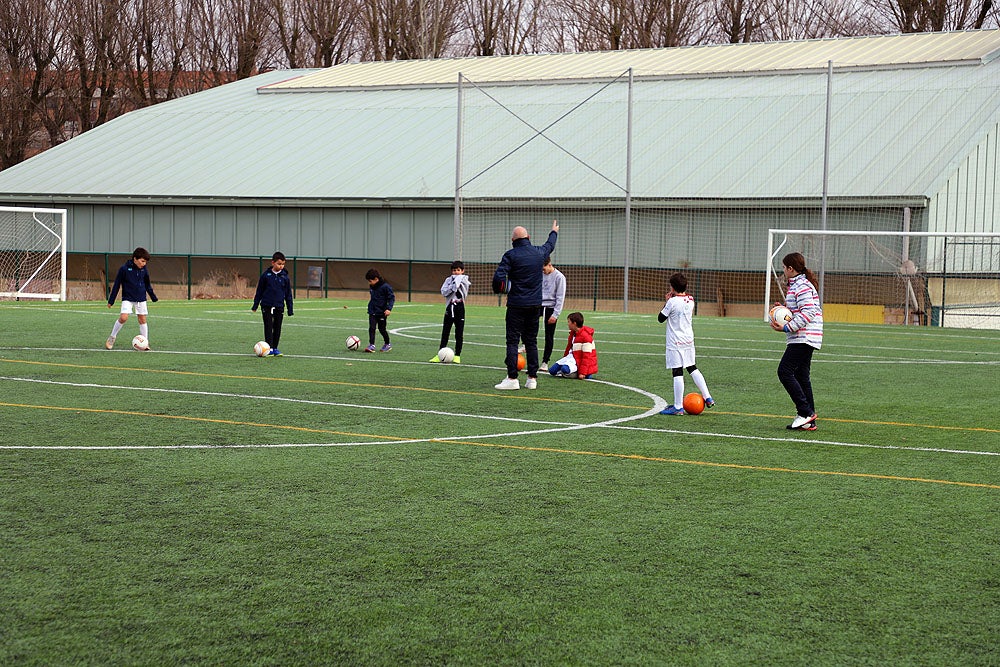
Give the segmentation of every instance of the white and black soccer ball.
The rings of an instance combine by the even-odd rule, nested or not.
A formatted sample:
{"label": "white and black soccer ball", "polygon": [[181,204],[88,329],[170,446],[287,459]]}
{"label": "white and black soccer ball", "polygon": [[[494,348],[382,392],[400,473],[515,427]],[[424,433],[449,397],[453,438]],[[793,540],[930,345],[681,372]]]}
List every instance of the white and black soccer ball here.
{"label": "white and black soccer ball", "polygon": [[361,341],[359,337],[355,335],[351,335],[346,339],[345,344],[347,349],[351,351],[355,351],[359,349],[361,344]]}
{"label": "white and black soccer ball", "polygon": [[437,355],[441,363],[451,363],[454,359],[455,355],[454,350],[449,347],[444,347],[439,350]]}
{"label": "white and black soccer ball", "polygon": [[140,334],[135,336],[132,340],[132,346],[135,350],[140,351],[145,351],[149,349],[148,341],[146,337]]}
{"label": "white and black soccer ball", "polygon": [[271,348],[267,342],[262,340],[255,343],[253,348],[255,355],[259,357],[263,357],[269,354]]}

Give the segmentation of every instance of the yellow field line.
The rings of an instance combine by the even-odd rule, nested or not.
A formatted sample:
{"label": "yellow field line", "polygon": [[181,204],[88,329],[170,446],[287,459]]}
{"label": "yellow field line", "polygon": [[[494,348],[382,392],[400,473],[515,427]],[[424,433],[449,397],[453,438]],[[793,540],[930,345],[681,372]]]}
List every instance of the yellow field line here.
{"label": "yellow field line", "polygon": [[147,417],[222,424],[238,426],[247,426],[315,433],[319,433],[357,437],[364,437],[392,441],[399,441],[412,440],[407,438],[330,430],[295,426],[270,424],[242,421],[174,415],[107,409],[38,405],[23,404],[0,402],[0,406],[7,407],[53,410],[61,411],[95,413]]}
{"label": "yellow field line", "polygon": [[656,457],[641,455],[561,449],[557,448],[485,443],[471,441],[435,440],[430,442],[449,444],[458,444],[482,447],[544,452],[634,460],[702,466],[744,470],[847,477],[937,484],[1000,490],[1000,485],[887,475],[832,471],[794,469],[788,468],[712,462]]}
{"label": "yellow field line", "polygon": [[[586,405],[642,411],[649,408],[641,406],[564,399],[511,392],[501,395],[488,393],[443,389],[369,383],[363,383],[295,378],[279,378],[271,376],[236,375],[174,370],[60,363],[0,358],[0,362],[10,363],[83,369],[102,370],[131,371],[211,378],[246,380],[275,380],[283,382],[382,389],[393,389],[474,396],[492,396],[498,398],[529,400],[545,402]],[[820,419],[825,422],[857,424],[983,433],[1000,433],[1000,429],[980,427],[967,427],[888,421],[877,421],[826,417],[821,415]],[[788,419],[787,415],[778,415],[762,413],[747,413],[717,410],[713,410],[713,414],[780,419]]]}
{"label": "yellow field line", "polygon": [[0,358],[0,362],[45,366],[98,370],[135,371],[145,373],[154,373],[224,379],[277,381],[292,383],[386,389],[397,389],[410,391],[477,396],[493,396],[497,398],[509,398],[546,402],[588,405],[635,410],[644,410],[648,408],[629,405],[574,400],[532,395],[520,395],[512,393],[497,394],[433,388],[393,385],[293,378],[284,378],[268,376],[236,375],[174,370],[74,364],[10,359]]}
{"label": "yellow field line", "polygon": [[[456,444],[480,447],[543,452],[609,458],[756,471],[860,478],[992,489],[1000,490],[1000,485],[887,475],[833,471],[809,470],[739,464],[699,461],[640,455],[517,445],[485,443],[472,441],[444,440],[431,438],[426,441],[441,444]],[[0,401],[0,406],[8,407],[137,416],[263,428],[370,438],[375,440],[398,441],[413,441],[407,438],[293,426],[186,416],[157,414],[133,411],[8,403]]]}

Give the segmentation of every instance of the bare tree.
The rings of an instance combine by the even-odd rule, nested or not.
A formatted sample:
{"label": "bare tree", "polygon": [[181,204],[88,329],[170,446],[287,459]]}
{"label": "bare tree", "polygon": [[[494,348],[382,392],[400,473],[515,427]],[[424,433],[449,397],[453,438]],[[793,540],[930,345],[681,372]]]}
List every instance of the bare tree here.
{"label": "bare tree", "polygon": [[701,17],[704,10],[705,0],[637,0],[629,4],[630,10],[627,23],[627,37],[624,48],[651,48],[687,45],[699,42],[703,34]]}
{"label": "bare tree", "polygon": [[457,18],[459,14],[461,0],[362,0],[361,14],[364,34],[366,41],[362,56],[374,60],[399,60],[429,58],[437,58],[446,55],[450,40],[458,31]]}
{"label": "bare tree", "polygon": [[195,66],[212,86],[252,76],[261,70],[277,67],[280,61],[276,56],[279,49],[273,45],[272,14],[269,10],[268,0],[194,0],[193,11],[195,17],[193,58]]}
{"label": "bare tree", "polygon": [[61,29],[66,56],[65,69],[65,92],[74,109],[79,132],[84,132],[120,114],[118,94],[122,55],[118,35],[124,29],[122,18],[125,0],[66,0]]}
{"label": "bare tree", "polygon": [[357,24],[359,8],[356,0],[270,0],[273,23],[286,65],[291,68],[308,67],[327,67],[349,60],[354,54],[356,38],[354,31]]}
{"label": "bare tree", "polygon": [[556,20],[555,25],[567,33],[561,41],[572,50],[588,51],[677,46],[697,43],[703,35],[702,14],[706,0],[604,0],[596,3],[589,0],[555,0]]}
{"label": "bare tree", "polygon": [[119,38],[122,53],[121,76],[130,107],[141,107],[172,99],[193,89],[184,69],[188,62],[188,53],[193,37],[193,17],[190,0],[134,0],[126,9]]}
{"label": "bare tree", "polygon": [[718,33],[722,41],[729,43],[736,43],[758,41],[763,41],[763,35],[767,26],[773,17],[774,7],[772,0],[714,0],[708,12],[710,24],[713,29],[712,34]]}
{"label": "bare tree", "polygon": [[464,30],[469,37],[469,46],[462,55],[489,56],[503,54],[519,54],[535,52],[539,42],[540,12],[542,3],[536,0],[463,0],[461,7],[461,18]]}
{"label": "bare tree", "polygon": [[874,0],[871,4],[874,17],[888,30],[897,30],[904,33],[923,32],[932,32],[948,30],[960,30],[985,27],[993,9],[993,0]]}

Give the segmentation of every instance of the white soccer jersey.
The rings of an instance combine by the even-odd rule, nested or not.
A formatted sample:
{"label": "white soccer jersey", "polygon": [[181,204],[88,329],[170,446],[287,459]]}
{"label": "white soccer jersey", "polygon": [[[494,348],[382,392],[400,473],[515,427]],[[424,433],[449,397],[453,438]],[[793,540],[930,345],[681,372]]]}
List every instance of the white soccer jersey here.
{"label": "white soccer jersey", "polygon": [[666,319],[666,350],[694,349],[694,335],[692,325],[692,318],[695,304],[693,296],[686,294],[684,295],[676,295],[668,299],[661,313]]}

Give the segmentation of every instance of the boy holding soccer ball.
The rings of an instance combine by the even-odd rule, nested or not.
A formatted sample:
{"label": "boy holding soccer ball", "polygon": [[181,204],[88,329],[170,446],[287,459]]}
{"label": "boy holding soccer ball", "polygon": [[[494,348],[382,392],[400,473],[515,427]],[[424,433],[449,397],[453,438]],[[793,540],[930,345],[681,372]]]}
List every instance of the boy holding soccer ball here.
{"label": "boy holding soccer ball", "polygon": [[[445,348],[448,344],[450,334],[453,324],[455,331],[455,345],[452,363],[459,364],[464,340],[465,303],[470,287],[470,280],[465,274],[463,261],[457,260],[451,264],[451,274],[444,281],[440,291],[446,302],[446,306],[443,323],[439,349]],[[436,364],[442,360],[436,355],[429,361]]]}
{"label": "boy holding soccer ball", "polygon": [[670,290],[666,295],[666,302],[657,319],[661,323],[666,322],[666,367],[672,370],[674,402],[659,413],[663,415],[684,415],[683,401],[684,391],[684,370],[690,374],[704,399],[705,407],[710,408],[716,405],[710,394],[704,376],[694,363],[696,358],[692,320],[695,303],[693,297],[686,292],[687,286],[686,277],[681,273],[674,273],[669,277]]}
{"label": "boy holding soccer ball", "polygon": [[119,317],[114,324],[111,334],[106,340],[105,347],[109,350],[113,348],[117,336],[134,308],[139,324],[140,335],[148,339],[147,310],[147,293],[154,303],[158,300],[152,289],[146,265],[150,259],[150,253],[143,247],[136,247],[132,256],[119,270],[108,300],[108,308],[112,308],[121,288],[122,299]]}
{"label": "boy holding soccer ball", "polygon": [[251,309],[253,313],[261,306],[264,331],[264,340],[270,347],[269,356],[283,356],[278,346],[280,340],[285,304],[287,304],[288,316],[293,316],[293,299],[289,275],[285,268],[286,258],[282,252],[275,252],[272,257],[271,267],[262,274],[258,282],[253,304]]}

